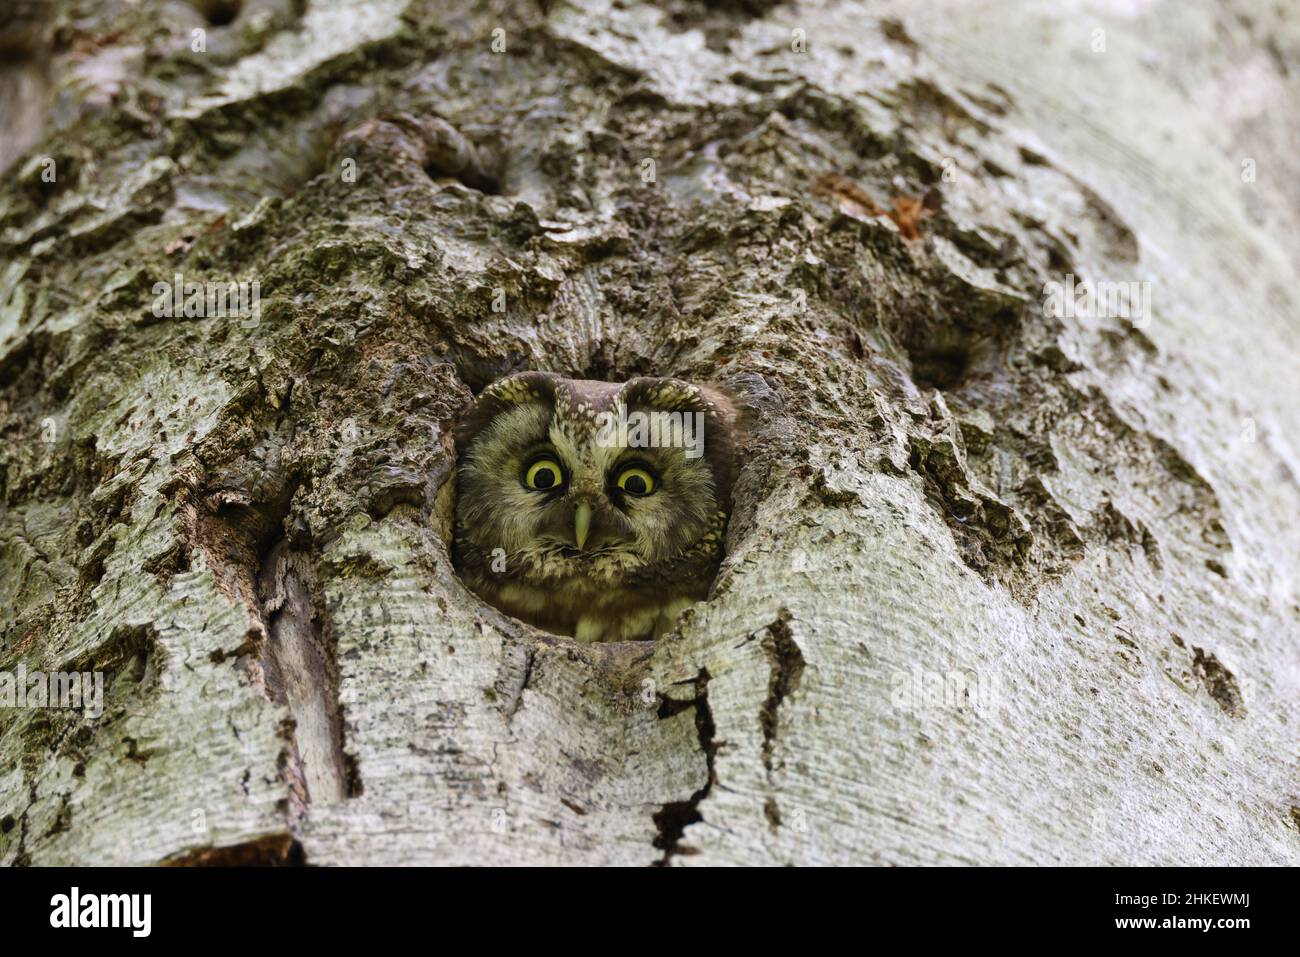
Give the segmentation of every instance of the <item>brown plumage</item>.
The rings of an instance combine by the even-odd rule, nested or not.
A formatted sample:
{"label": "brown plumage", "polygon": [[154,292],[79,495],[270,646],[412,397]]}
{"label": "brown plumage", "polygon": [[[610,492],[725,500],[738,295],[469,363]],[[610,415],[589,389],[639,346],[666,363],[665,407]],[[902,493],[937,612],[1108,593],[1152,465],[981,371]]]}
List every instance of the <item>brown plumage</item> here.
{"label": "brown plumage", "polygon": [[507,613],[547,631],[587,641],[646,640],[670,630],[682,610],[705,597],[720,561],[734,475],[738,407],[722,390],[671,379],[639,378],[620,383],[567,379],[550,373],[524,372],[490,384],[466,413],[457,431],[459,458],[453,559],[462,578],[477,595]]}

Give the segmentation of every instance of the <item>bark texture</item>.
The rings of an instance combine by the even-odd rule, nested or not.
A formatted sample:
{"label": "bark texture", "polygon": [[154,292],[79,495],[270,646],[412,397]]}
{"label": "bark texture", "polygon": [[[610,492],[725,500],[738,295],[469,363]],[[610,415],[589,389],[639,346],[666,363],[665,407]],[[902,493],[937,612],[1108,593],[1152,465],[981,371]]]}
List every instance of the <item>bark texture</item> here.
{"label": "bark texture", "polygon": [[[0,863],[1119,864],[1300,863],[1300,485],[1297,282],[1300,253],[1300,16],[1279,6],[1239,2],[858,3],[336,0],[23,0],[0,15],[6,163],[0,207],[0,670],[102,670],[104,715],[45,708],[0,710]],[[659,643],[584,646],[541,634],[480,603],[457,582],[448,557],[454,417],[479,387],[521,367],[615,380],[643,374],[744,383],[758,405],[715,591]],[[186,282],[260,282],[260,316],[157,317],[154,288],[180,273]],[[1150,282],[1149,316],[1055,316],[1043,306],[1045,282]]]}

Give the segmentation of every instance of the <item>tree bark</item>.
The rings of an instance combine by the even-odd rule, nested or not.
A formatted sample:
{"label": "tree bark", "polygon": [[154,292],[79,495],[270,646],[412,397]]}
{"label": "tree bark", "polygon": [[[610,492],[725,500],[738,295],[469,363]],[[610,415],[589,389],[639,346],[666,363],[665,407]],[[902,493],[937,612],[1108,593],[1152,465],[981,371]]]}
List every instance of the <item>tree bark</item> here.
{"label": "tree bark", "polygon": [[[0,16],[8,168],[0,195],[0,672],[102,671],[104,709],[0,708],[0,860],[8,864],[125,863],[494,864],[1299,864],[1300,447],[1297,443],[1300,17],[1249,3],[1038,4],[696,2],[431,3],[414,0],[262,0],[84,5],[31,0]],[[485,383],[523,367],[612,380],[647,374],[744,385],[756,409],[714,592],[660,642],[594,645],[543,634],[482,604],[457,581],[448,556],[456,415]],[[165,315],[178,283],[256,284],[257,309]],[[1132,284],[1107,308],[1054,309],[1049,289],[1067,279]]]}

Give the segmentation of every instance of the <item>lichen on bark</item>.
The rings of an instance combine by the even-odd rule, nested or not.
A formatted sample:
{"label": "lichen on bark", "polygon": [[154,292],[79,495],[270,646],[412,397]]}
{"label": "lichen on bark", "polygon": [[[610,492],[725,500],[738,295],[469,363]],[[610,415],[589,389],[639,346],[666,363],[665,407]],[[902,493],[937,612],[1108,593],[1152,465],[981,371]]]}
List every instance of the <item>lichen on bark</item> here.
{"label": "lichen on bark", "polygon": [[[428,3],[410,0],[118,5],[49,0],[0,20],[0,38],[19,55],[0,82],[48,92],[45,109],[4,115],[24,133],[0,192],[0,668],[98,668],[108,677],[103,717],[46,709],[0,711],[0,861],[7,863],[1295,863],[1297,563],[1294,403],[1294,215],[1296,162],[1266,130],[1297,104],[1297,47],[1289,14],[1260,15],[1207,73],[1183,56],[1216,13],[1166,4],[1107,24],[1111,52],[1095,56],[1088,19],[1060,11],[1043,52],[1043,17],[939,3],[867,11],[855,4]],[[757,411],[714,592],[659,643],[581,646],[507,618],[459,585],[448,557],[455,416],[485,383],[523,367],[614,380],[645,374],[744,382]],[[1158,307],[1148,321],[1049,315],[1042,288],[1066,275],[1153,283]],[[158,317],[154,289],[183,281],[260,284],[258,316]],[[1260,94],[1227,121],[1272,174],[1241,188],[1213,106],[1244,75]],[[1164,110],[1159,118],[1120,95],[1135,82]],[[1107,107],[1108,129],[1079,103],[1078,90]],[[1244,328],[1270,348],[1230,349]],[[1168,149],[1134,134],[1145,125],[1170,138]],[[1142,43],[1156,65],[1136,73]]]}

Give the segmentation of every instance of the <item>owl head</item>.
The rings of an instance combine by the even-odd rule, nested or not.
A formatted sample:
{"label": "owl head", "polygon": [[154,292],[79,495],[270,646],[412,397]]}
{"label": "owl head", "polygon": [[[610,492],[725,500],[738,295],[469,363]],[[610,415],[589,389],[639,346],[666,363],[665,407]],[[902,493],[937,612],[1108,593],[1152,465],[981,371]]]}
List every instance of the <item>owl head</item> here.
{"label": "owl head", "polygon": [[673,379],[639,378],[622,383],[567,379],[550,373],[526,372],[504,378],[487,387],[463,417],[457,432],[456,526],[453,556],[462,577],[479,595],[514,616],[551,631],[592,641],[654,637],[681,608],[705,597],[720,558],[734,472],[735,405],[722,391]]}

